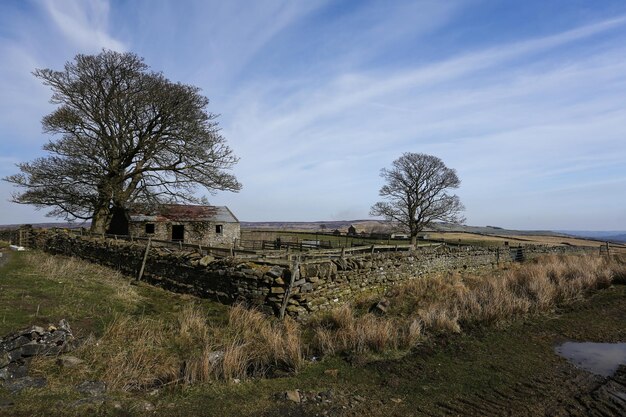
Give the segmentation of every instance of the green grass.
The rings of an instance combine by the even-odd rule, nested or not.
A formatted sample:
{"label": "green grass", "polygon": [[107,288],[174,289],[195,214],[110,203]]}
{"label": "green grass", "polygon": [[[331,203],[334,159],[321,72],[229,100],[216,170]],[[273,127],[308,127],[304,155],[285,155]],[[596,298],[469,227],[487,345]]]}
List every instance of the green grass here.
{"label": "green grass", "polygon": [[142,283],[131,285],[130,279],[107,268],[66,258],[56,258],[64,260],[60,266],[52,266],[50,255],[34,252],[10,252],[8,261],[1,270],[0,281],[0,334],[35,324],[44,326],[58,321],[63,318],[67,319],[81,336],[85,336],[92,332],[99,336],[106,325],[118,314],[127,314],[137,316],[151,316],[167,320],[172,318],[174,314],[190,304],[196,304],[206,311],[208,317],[217,321],[223,321],[227,307],[217,303],[185,295],[176,294]]}

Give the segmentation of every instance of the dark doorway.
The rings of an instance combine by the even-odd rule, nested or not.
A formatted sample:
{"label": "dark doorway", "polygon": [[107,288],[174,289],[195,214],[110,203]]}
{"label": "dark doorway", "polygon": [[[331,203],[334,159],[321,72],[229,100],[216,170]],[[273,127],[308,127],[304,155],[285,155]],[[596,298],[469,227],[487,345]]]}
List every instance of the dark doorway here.
{"label": "dark doorway", "polygon": [[123,207],[115,206],[111,208],[112,217],[111,222],[107,231],[107,234],[120,235],[128,235],[129,231],[129,225],[128,216],[126,211]]}
{"label": "dark doorway", "polygon": [[184,242],[184,225],[172,225],[172,241],[179,241]]}

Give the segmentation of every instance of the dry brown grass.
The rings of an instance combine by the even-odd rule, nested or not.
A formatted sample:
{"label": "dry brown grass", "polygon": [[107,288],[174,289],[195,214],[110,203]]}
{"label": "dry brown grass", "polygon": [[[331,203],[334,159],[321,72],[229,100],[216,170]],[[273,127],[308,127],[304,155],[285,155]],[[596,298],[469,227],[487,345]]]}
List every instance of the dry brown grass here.
{"label": "dry brown grass", "polygon": [[370,298],[357,303],[356,307],[342,306],[311,322],[314,329],[314,346],[318,352],[327,353],[350,351],[362,352],[369,351],[378,352],[395,348],[410,348],[420,341],[424,334],[435,333],[459,333],[464,325],[474,325],[478,323],[500,323],[525,314],[532,314],[552,309],[557,305],[581,298],[589,291],[607,287],[613,282],[623,282],[626,276],[626,262],[618,259],[611,260],[598,256],[561,256],[551,255],[492,275],[474,276],[462,276],[458,274],[447,274],[416,279],[393,288],[385,295],[390,305],[388,313],[385,317],[377,317],[369,313],[359,316],[355,312],[373,303],[374,299]]}
{"label": "dry brown grass", "polygon": [[361,353],[370,351],[379,352],[396,349],[400,346],[409,343],[415,343],[421,335],[422,327],[421,322],[413,322],[403,325],[400,321],[383,317],[379,317],[371,313],[360,316],[355,315],[354,309],[348,304],[335,309],[309,323],[314,332],[313,345],[315,350],[324,354],[330,354],[349,351]]}
{"label": "dry brown grass", "polygon": [[168,323],[143,317],[120,316],[107,327],[103,336],[83,345],[78,353],[89,362],[96,375],[114,389],[128,390],[141,389],[173,383],[187,384],[215,380],[265,376],[277,370],[296,372],[304,365],[303,343],[300,338],[300,326],[289,318],[282,322],[268,317],[260,312],[237,305],[230,308],[228,323],[220,326],[209,323],[200,308],[191,306],[178,313],[176,321]]}
{"label": "dry brown grass", "polygon": [[215,329],[214,333],[220,341],[219,348],[224,351],[224,359],[221,365],[220,376],[226,379],[235,378],[244,378],[251,375],[256,376],[266,375],[277,369],[293,372],[297,372],[304,363],[304,352],[300,326],[288,317],[283,322],[269,317],[259,311],[252,309],[248,309],[241,305],[236,305],[230,309],[228,322],[227,326]]}
{"label": "dry brown grass", "polygon": [[103,336],[83,345],[77,353],[89,363],[95,374],[113,389],[128,390],[142,389],[161,385],[177,379],[180,367],[179,363],[170,350],[168,334],[169,329],[167,325],[161,321],[145,318],[133,318],[129,316],[121,316],[108,325]]}

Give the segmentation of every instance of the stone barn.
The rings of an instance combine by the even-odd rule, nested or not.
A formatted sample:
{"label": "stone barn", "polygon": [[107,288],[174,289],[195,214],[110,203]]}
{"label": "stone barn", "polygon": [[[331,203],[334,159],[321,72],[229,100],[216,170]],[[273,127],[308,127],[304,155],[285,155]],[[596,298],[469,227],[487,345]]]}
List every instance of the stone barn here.
{"label": "stone barn", "polygon": [[233,246],[240,238],[240,222],[226,206],[209,206],[169,204],[162,206],[150,213],[130,213],[129,230],[133,236],[142,237],[151,237],[157,240],[165,240],[210,246]]}

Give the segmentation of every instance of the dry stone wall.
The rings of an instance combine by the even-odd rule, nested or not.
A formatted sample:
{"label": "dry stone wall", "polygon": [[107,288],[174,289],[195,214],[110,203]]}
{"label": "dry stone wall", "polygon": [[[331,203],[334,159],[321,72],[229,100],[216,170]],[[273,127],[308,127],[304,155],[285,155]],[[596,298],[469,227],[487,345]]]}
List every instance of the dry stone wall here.
{"label": "dry stone wall", "polygon": [[[425,248],[409,252],[389,252],[350,258],[303,262],[299,267],[299,280],[294,283],[288,303],[287,311],[295,315],[299,315],[332,308],[338,304],[354,298],[363,293],[380,292],[398,283],[431,274],[440,272],[465,270],[470,271],[488,267],[495,267],[498,262],[510,262],[511,258],[508,251],[499,250],[495,248],[457,247],[442,246],[435,248]],[[549,253],[566,253],[578,252],[576,248],[558,247],[525,247],[525,255],[530,258]]]}
{"label": "dry stone wall", "polygon": [[[499,258],[500,262],[511,261],[508,252],[489,248],[453,247],[444,246],[408,252],[375,253],[358,257],[300,261],[295,259],[291,261],[254,262],[236,258],[215,259],[196,252],[174,251],[157,247],[149,249],[143,276],[144,280],[171,290],[217,300],[224,303],[232,303],[240,300],[256,306],[271,314],[278,314],[284,309],[287,314],[297,317],[304,317],[313,312],[330,309],[365,292],[379,292],[398,283],[432,273],[456,270],[469,270],[494,266]],[[30,245],[54,254],[74,256],[116,268],[129,275],[137,277],[143,261],[146,249],[143,244],[80,236],[44,230],[34,230],[31,234]],[[571,253],[579,249],[566,247],[525,247],[527,258],[550,252]]]}

